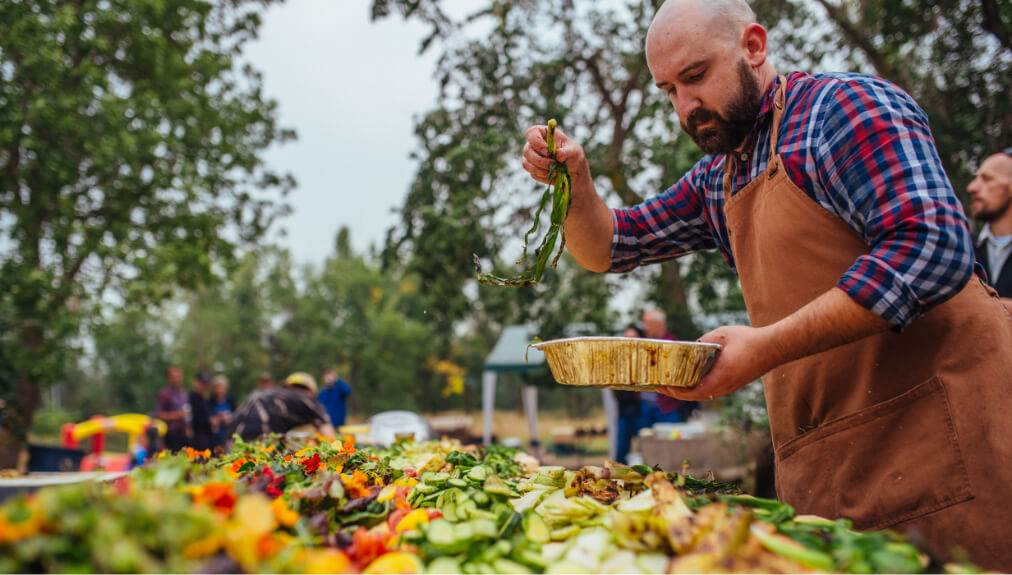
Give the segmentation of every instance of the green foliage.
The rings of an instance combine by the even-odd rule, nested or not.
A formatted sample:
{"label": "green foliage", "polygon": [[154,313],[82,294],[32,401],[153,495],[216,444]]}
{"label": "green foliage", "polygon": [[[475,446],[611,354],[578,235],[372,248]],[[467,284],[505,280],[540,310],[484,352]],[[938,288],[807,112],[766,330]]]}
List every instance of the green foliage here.
{"label": "green foliage", "polygon": [[979,160],[1008,146],[1012,129],[1012,4],[995,0],[946,0],[929,3],[888,0],[855,1],[847,0],[757,0],[751,3],[761,22],[771,29],[771,56],[780,68],[823,70],[829,67],[878,75],[891,80],[909,92],[928,113],[940,155],[955,189],[963,196]]}
{"label": "green foliage", "polygon": [[7,419],[13,442],[0,436],[1,457],[9,457],[39,401],[38,386],[66,378],[80,321],[76,313],[92,302],[150,303],[166,299],[177,286],[190,288],[211,283],[233,261],[236,244],[258,239],[284,209],[276,200],[292,186],[291,178],[266,169],[260,156],[266,148],[293,136],[276,125],[276,105],[262,97],[258,72],[237,62],[244,43],[256,36],[264,1],[150,0],[139,2],[90,0],[81,2],[20,1],[0,3],[0,21],[5,22],[0,40],[0,233],[6,240],[0,259],[3,393],[17,415]]}
{"label": "green foliage", "polygon": [[35,435],[44,438],[54,439],[60,437],[61,426],[66,423],[77,423],[80,417],[76,414],[64,409],[49,407],[36,412],[31,431]]}

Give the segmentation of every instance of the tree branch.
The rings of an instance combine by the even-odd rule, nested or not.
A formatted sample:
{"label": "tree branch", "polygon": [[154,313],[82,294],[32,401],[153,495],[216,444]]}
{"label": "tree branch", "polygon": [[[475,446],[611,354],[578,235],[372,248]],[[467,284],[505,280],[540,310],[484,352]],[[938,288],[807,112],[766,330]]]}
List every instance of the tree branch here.
{"label": "tree branch", "polygon": [[878,74],[892,81],[909,93],[913,93],[913,86],[907,74],[903,73],[876,47],[871,37],[861,28],[860,24],[852,21],[848,16],[845,8],[831,3],[827,0],[817,0],[844,35],[848,39],[863,52]]}
{"label": "tree branch", "polygon": [[997,0],[981,0],[981,6],[983,14],[982,28],[994,35],[1006,50],[1012,51],[1012,25],[1008,24],[1002,19]]}

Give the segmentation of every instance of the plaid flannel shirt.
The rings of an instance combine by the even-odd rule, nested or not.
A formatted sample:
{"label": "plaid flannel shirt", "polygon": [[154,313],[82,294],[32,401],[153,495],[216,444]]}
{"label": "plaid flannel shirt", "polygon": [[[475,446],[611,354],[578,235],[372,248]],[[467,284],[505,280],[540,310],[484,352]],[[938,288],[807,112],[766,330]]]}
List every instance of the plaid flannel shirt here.
{"label": "plaid flannel shirt", "polygon": [[[952,297],[969,281],[975,270],[973,249],[966,216],[944,172],[923,110],[900,88],[880,78],[850,74],[810,75],[794,71],[787,77],[786,100],[778,146],[788,177],[816,203],[848,224],[868,244],[870,253],[858,257],[837,283],[853,300],[902,329],[926,311]],[[723,180],[726,156],[707,155],[667,191],[631,208],[613,210],[612,272],[623,272],[645,263],[661,262],[701,250],[717,248],[731,267],[735,267],[725,219]],[[780,79],[766,93],[757,124],[734,164],[731,196],[764,171],[768,163],[773,100]]]}

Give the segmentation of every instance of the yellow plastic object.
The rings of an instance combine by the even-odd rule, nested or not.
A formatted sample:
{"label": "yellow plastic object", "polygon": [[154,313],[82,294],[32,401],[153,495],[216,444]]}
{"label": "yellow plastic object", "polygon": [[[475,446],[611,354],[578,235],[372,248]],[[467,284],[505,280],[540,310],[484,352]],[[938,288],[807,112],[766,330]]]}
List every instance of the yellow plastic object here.
{"label": "yellow plastic object", "polygon": [[119,432],[128,434],[128,445],[130,449],[134,448],[137,439],[147,427],[153,425],[157,430],[160,436],[165,436],[167,429],[166,424],[162,421],[143,414],[124,414],[85,421],[74,426],[72,437],[75,441],[80,441],[98,433]]}
{"label": "yellow plastic object", "polygon": [[353,436],[354,442],[357,443],[368,443],[370,438],[370,426],[361,424],[357,424],[355,425],[346,425],[338,427],[338,433],[340,437],[349,436]]}

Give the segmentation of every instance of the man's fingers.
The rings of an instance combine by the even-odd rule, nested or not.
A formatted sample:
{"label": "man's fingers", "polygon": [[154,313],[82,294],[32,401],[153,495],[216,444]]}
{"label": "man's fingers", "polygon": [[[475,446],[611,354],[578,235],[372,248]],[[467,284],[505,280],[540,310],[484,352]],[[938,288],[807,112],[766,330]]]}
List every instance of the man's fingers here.
{"label": "man's fingers", "polygon": [[547,157],[548,153],[547,144],[547,127],[543,125],[529,127],[525,134],[528,144],[537,154]]}

